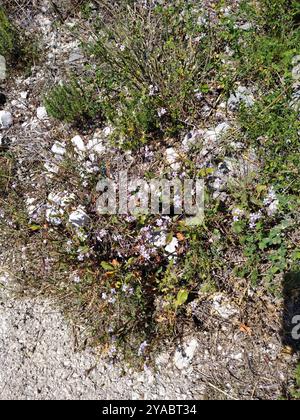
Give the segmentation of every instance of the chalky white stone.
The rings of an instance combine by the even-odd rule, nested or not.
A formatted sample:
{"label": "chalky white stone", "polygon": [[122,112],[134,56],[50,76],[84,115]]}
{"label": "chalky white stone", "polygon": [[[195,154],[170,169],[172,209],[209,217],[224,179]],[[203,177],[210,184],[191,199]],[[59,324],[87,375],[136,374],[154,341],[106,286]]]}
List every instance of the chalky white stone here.
{"label": "chalky white stone", "polygon": [[84,143],[82,139],[79,135],[76,135],[71,141],[74,146],[74,147],[78,153],[86,152],[86,148]]}
{"label": "chalky white stone", "polygon": [[10,127],[13,123],[13,118],[11,113],[7,111],[2,111],[4,110],[0,111],[0,128],[2,129],[6,129]]}
{"label": "chalky white stone", "polygon": [[0,81],[2,81],[6,79],[6,61],[4,57],[0,55]]}
{"label": "chalky white stone", "polygon": [[38,107],[37,110],[37,117],[39,120],[43,120],[47,118],[48,117],[47,112],[45,107]]}
{"label": "chalky white stone", "polygon": [[64,156],[66,152],[66,149],[64,144],[59,142],[55,142],[51,150],[53,154],[60,156]]}
{"label": "chalky white stone", "polygon": [[69,217],[69,221],[73,226],[78,228],[83,227],[87,225],[89,221],[89,217],[88,216],[82,207],[80,206],[75,211],[71,213]]}

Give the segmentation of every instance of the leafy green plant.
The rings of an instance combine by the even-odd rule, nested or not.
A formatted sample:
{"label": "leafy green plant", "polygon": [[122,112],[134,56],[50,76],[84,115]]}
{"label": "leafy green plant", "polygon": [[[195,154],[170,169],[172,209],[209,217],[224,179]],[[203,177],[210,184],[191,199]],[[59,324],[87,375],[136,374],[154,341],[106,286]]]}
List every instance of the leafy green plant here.
{"label": "leafy green plant", "polygon": [[16,48],[16,35],[14,30],[9,20],[5,13],[4,9],[0,6],[0,54],[6,57],[7,59],[11,57],[11,56],[14,52]]}
{"label": "leafy green plant", "polygon": [[32,64],[39,61],[42,55],[39,49],[37,39],[32,36],[25,35],[23,30],[14,25],[9,18],[4,8],[0,6],[0,54],[5,57],[7,61],[13,63],[17,69],[21,68],[28,73],[30,72],[30,68]]}
{"label": "leafy green plant", "polygon": [[[135,3],[127,2],[112,5],[108,2],[104,2],[105,10],[105,19],[100,20],[95,26],[95,40],[88,45],[84,44],[83,47],[94,63],[93,67],[89,64],[87,72],[94,75],[93,89],[100,93],[102,106],[106,119],[116,127],[115,136],[124,137],[126,144],[133,147],[159,131],[163,131],[165,135],[174,134],[196,118],[198,102],[195,95],[204,84],[209,71],[210,55],[204,52],[208,51],[210,39],[202,33],[202,29],[193,13],[194,1],[185,2],[178,0],[171,3],[167,3],[163,6],[154,6],[144,7]],[[53,100],[50,106],[48,101],[49,114],[57,118],[69,121],[77,118],[77,112],[59,112],[59,107],[53,107]],[[70,102],[73,95],[67,96],[64,91],[64,102]],[[80,101],[78,105],[84,112],[84,105]]]}
{"label": "leafy green plant", "polygon": [[295,385],[293,389],[291,390],[291,394],[292,398],[296,400],[300,400],[300,365],[299,363],[295,371]]}
{"label": "leafy green plant", "polygon": [[83,86],[80,82],[75,79],[68,83],[64,83],[53,88],[45,97],[45,104],[48,114],[58,119],[70,123],[80,124],[94,118],[101,119],[101,107],[96,98],[93,98],[93,93],[88,85]]}

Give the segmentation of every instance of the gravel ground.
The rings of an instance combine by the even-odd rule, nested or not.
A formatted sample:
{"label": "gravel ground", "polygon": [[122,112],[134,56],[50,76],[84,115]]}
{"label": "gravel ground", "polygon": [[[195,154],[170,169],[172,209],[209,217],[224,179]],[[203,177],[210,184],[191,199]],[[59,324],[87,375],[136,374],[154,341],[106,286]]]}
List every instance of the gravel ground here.
{"label": "gravel ground", "polygon": [[[100,400],[113,399],[186,399],[201,398],[202,386],[194,386],[195,375],[189,368],[183,373],[172,365],[168,365],[168,359],[165,354],[159,357],[164,365],[155,373],[148,369],[139,373],[130,370],[124,371],[124,367],[106,362],[98,356],[96,351],[90,350],[75,352],[74,334],[62,315],[49,300],[35,299],[16,300],[7,293],[7,284],[1,289],[0,302],[0,400],[50,400],[96,399]],[[2,276],[1,284],[7,283],[7,276]]]}
{"label": "gravel ground", "polygon": [[223,300],[221,295],[214,296],[211,307],[206,303],[200,306],[198,316],[204,324],[203,329],[192,334],[186,332],[185,339],[174,348],[169,347],[157,356],[154,367],[146,367],[141,371],[136,371],[119,362],[113,363],[100,355],[96,349],[88,348],[82,351],[78,351],[77,335],[54,303],[40,297],[36,298],[16,299],[9,275],[1,274],[0,282],[0,400],[7,400],[90,400],[143,399],[150,400],[170,400],[231,399],[235,400],[254,399],[276,399],[280,397],[289,380],[288,363],[291,357],[282,355],[282,345],[280,340],[267,332],[265,336],[246,333],[237,327],[237,314],[233,305]]}

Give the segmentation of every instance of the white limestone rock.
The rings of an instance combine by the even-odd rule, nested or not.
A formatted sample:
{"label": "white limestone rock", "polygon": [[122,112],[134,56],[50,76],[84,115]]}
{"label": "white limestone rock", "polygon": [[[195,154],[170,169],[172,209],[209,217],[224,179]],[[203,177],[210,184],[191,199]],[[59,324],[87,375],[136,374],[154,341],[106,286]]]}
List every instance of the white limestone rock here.
{"label": "white limestone rock", "polygon": [[48,115],[45,107],[42,106],[37,108],[37,118],[40,120],[44,120],[48,118]]}
{"label": "white limestone rock", "polygon": [[65,143],[63,143],[56,141],[58,142],[55,142],[51,150],[53,154],[60,156],[64,156],[66,152],[66,147]]}
{"label": "white limestone rock", "polygon": [[182,347],[176,350],[174,358],[174,363],[176,367],[180,370],[182,370],[188,368],[192,361],[195,355],[198,346],[198,342],[196,338],[194,338],[189,341],[185,343]]}
{"label": "white limestone rock", "polygon": [[82,154],[82,153],[86,152],[86,147],[82,138],[78,135],[71,140],[71,141],[75,149],[78,154]]}
{"label": "white limestone rock", "polygon": [[6,78],[6,61],[4,56],[0,55],[0,81],[4,81]]}
{"label": "white limestone rock", "polygon": [[13,118],[11,113],[7,111],[1,110],[0,113],[0,129],[6,129],[13,125]]}
{"label": "white limestone rock", "polygon": [[81,228],[87,225],[88,224],[90,219],[82,206],[79,206],[76,210],[71,213],[69,217],[69,221],[73,226],[77,228]]}

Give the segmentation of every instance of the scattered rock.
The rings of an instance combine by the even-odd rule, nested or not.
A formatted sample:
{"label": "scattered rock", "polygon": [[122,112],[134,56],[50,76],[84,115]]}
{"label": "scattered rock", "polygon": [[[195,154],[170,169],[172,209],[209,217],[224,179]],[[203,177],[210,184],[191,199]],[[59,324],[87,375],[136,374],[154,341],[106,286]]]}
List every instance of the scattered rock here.
{"label": "scattered rock", "polygon": [[48,115],[45,107],[42,106],[37,108],[37,117],[39,120],[43,120],[48,118]]}
{"label": "scattered rock", "polygon": [[248,22],[245,23],[240,25],[239,24],[238,28],[245,31],[249,31],[249,30],[253,29],[253,27],[252,23]]}
{"label": "scattered rock", "polygon": [[90,219],[82,206],[79,206],[76,211],[72,212],[69,217],[69,221],[73,226],[77,228],[81,228],[87,225]]}
{"label": "scattered rock", "polygon": [[180,370],[186,369],[190,364],[196,352],[197,346],[198,348],[198,343],[197,339],[193,338],[188,342],[183,345],[183,347],[176,350],[174,358],[174,363],[176,367]]}
{"label": "scattered rock", "polygon": [[219,314],[223,319],[227,320],[233,317],[239,313],[239,312],[228,300],[223,294],[217,294],[213,299],[213,310]]}
{"label": "scattered rock", "polygon": [[300,64],[298,64],[298,65],[294,67],[292,71],[292,75],[293,79],[298,81],[299,79],[300,81]]}
{"label": "scattered rock", "polygon": [[46,162],[45,161],[44,167],[46,171],[47,171],[49,176],[52,176],[54,174],[58,174],[60,169],[58,165],[52,162],[48,162],[50,161]]}
{"label": "scattered rock", "polygon": [[292,76],[295,81],[299,81],[300,79],[300,55],[298,55],[294,57],[292,61],[292,65],[294,66],[292,70]]}
{"label": "scattered rock", "polygon": [[24,92],[20,92],[20,96],[22,100],[26,100],[28,96],[28,92],[26,91],[22,91]]}
{"label": "scattered rock", "polygon": [[298,56],[294,56],[292,60],[292,65],[294,65],[294,66],[300,63],[300,55],[296,55]]}
{"label": "scattered rock", "polygon": [[72,52],[71,52],[68,60],[70,64],[75,62],[82,61],[84,58],[83,54],[79,51],[74,51]]}
{"label": "scattered rock", "polygon": [[202,137],[203,130],[193,130],[186,135],[182,143],[184,150],[187,151],[197,144],[198,142]]}
{"label": "scattered rock", "polygon": [[79,135],[76,135],[71,141],[74,146],[75,149],[78,154],[80,154],[86,152],[86,147],[82,139]]}
{"label": "scattered rock", "polygon": [[28,197],[26,200],[26,205],[28,216],[31,218],[29,219],[35,220],[37,216],[38,211],[40,207],[36,203],[36,199],[31,197]]}
{"label": "scattered rock", "polygon": [[66,192],[54,192],[49,194],[48,199],[46,213],[46,219],[51,225],[58,226],[62,224],[62,219],[65,213],[65,208],[75,200],[75,194],[70,194]]}
{"label": "scattered rock", "polygon": [[4,81],[6,78],[6,61],[4,56],[0,55],[0,81]]}
{"label": "scattered rock", "polygon": [[60,156],[64,156],[66,152],[66,147],[64,143],[59,142],[55,142],[51,150],[53,154]]}
{"label": "scattered rock", "polygon": [[94,138],[88,142],[87,149],[90,151],[88,152],[99,154],[97,155],[102,155],[106,152],[106,148],[103,144],[102,140],[97,138]]}
{"label": "scattered rock", "polygon": [[0,128],[2,129],[6,129],[10,127],[13,123],[13,118],[11,113],[7,111],[0,111]]}
{"label": "scattered rock", "polygon": [[172,254],[174,254],[176,251],[179,245],[179,243],[178,239],[174,237],[171,242],[171,243],[167,245],[165,249],[167,253]]}
{"label": "scattered rock", "polygon": [[236,92],[233,93],[229,98],[228,102],[228,106],[229,110],[234,111],[236,111],[243,102],[245,106],[249,107],[253,106],[255,102],[254,97],[252,93],[248,88],[241,86],[239,86]]}

